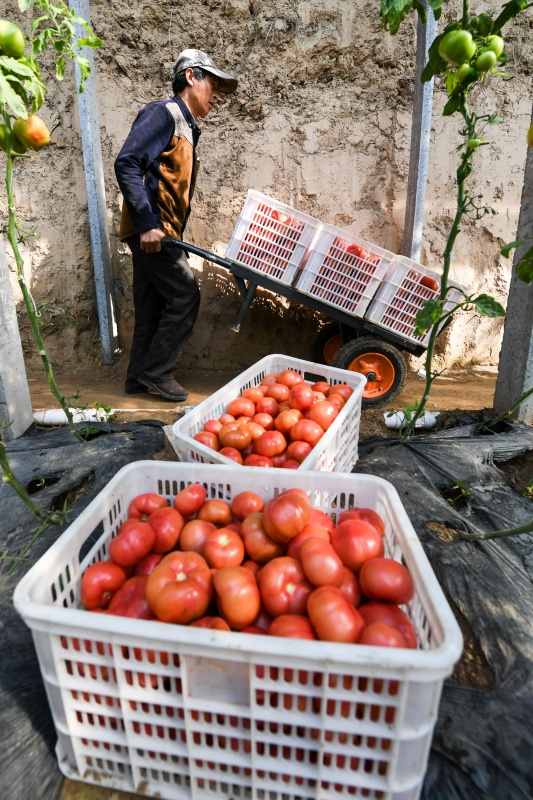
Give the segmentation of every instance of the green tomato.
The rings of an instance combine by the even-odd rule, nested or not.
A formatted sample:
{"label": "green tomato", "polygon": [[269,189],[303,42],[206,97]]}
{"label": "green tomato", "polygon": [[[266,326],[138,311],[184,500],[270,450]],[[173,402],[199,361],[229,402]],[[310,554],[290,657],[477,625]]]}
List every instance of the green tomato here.
{"label": "green tomato", "polygon": [[483,73],[488,71],[496,65],[497,61],[497,57],[495,53],[491,50],[487,50],[479,55],[475,61],[474,66],[477,72]]}
{"label": "green tomato", "polygon": [[0,19],[0,52],[5,55],[10,57],[19,58],[24,54],[25,44],[23,33],[17,25],[5,19]]}
{"label": "green tomato", "polygon": [[472,138],[467,140],[467,148],[470,149],[477,149],[478,147],[487,143],[486,141],[480,138]]}
{"label": "green tomato", "polygon": [[465,30],[454,30],[447,33],[440,42],[438,49],[439,54],[442,59],[451,65],[459,67],[465,62],[469,62],[476,53],[476,45],[470,32]]}
{"label": "green tomato", "polygon": [[527,139],[528,145],[533,148],[533,124],[531,124],[528,130]]}
{"label": "green tomato", "polygon": [[463,84],[469,84],[474,82],[478,79],[478,75],[475,69],[472,68],[468,62],[463,64],[458,68],[456,72],[456,76],[458,83]]}
{"label": "green tomato", "polygon": [[490,35],[487,39],[487,45],[485,49],[494,52],[498,60],[504,49],[504,42],[503,38],[497,35]]}
{"label": "green tomato", "polygon": [[[13,154],[23,155],[27,150],[27,148],[19,142],[14,133],[12,133],[12,143],[11,145]],[[8,148],[7,137],[7,133],[5,124],[0,124],[0,149],[7,153]]]}

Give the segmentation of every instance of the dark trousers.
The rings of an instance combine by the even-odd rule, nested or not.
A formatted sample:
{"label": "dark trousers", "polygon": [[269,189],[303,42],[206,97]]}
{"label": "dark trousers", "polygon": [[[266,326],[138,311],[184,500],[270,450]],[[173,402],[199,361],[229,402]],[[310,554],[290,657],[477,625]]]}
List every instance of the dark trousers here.
{"label": "dark trousers", "polygon": [[174,368],[191,334],[198,313],[200,302],[200,291],[185,254],[179,247],[163,244],[159,253],[146,253],[140,249],[140,236],[128,238],[127,243],[132,253],[133,267],[133,294],[135,317],[134,331],[125,385],[126,389],[137,389],[139,375],[155,383],[162,383],[172,379]]}

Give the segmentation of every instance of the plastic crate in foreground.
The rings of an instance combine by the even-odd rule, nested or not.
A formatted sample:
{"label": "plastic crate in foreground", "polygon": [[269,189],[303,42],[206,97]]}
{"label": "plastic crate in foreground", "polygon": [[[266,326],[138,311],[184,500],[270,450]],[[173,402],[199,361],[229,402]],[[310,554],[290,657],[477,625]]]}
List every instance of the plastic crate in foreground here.
{"label": "plastic crate in foreground", "polygon": [[[415,335],[415,317],[422,308],[426,300],[439,299],[441,274],[427,268],[404,256],[397,256],[391,265],[369,308],[365,314],[365,318],[411,341],[427,346],[432,329],[427,330],[421,335]],[[453,281],[448,281],[450,288],[444,308],[445,312],[453,310],[463,298],[461,290],[468,291],[467,287]]]}
{"label": "plastic crate in foreground", "polygon": [[[124,467],[19,582],[14,595],[15,607],[31,630],[58,737],[56,752],[61,772],[71,779],[167,800],[351,800],[362,797],[389,800],[417,800],[421,789],[444,679],[449,675],[463,648],[460,631],[393,485],[375,476],[253,469],[142,460]],[[106,557],[109,542],[127,516],[128,505],[138,493],[157,492],[171,500],[185,486],[198,481],[205,485],[209,497],[229,500],[240,491],[253,490],[266,499],[287,488],[303,488],[314,506],[333,515],[351,506],[372,507],[384,518],[387,555],[405,561],[413,577],[416,595],[407,609],[420,641],[418,650],[374,647],[287,639],[202,629],[87,612],[79,608],[81,575],[89,564]]]}
{"label": "plastic crate in foreground", "polygon": [[318,220],[279,201],[253,190],[249,190],[246,200],[225,253],[226,257],[262,274],[286,284],[291,284],[314,236],[320,225]]}
{"label": "plastic crate in foreground", "polygon": [[333,306],[362,317],[380,284],[392,260],[395,255],[333,225],[324,225],[316,241],[296,284],[298,290]]}
{"label": "plastic crate in foreground", "polygon": [[181,461],[197,461],[203,463],[221,464],[241,468],[234,461],[195,440],[194,435],[201,430],[208,419],[217,418],[226,411],[226,406],[246,388],[260,385],[263,378],[270,373],[278,373],[286,369],[293,369],[312,382],[324,380],[331,384],[348,384],[354,391],[335,420],[299,467],[304,470],[350,471],[357,460],[362,394],[367,379],[359,373],[326,366],[280,354],[274,354],[265,357],[236,377],[174,423],[172,431],[177,440],[177,453]]}

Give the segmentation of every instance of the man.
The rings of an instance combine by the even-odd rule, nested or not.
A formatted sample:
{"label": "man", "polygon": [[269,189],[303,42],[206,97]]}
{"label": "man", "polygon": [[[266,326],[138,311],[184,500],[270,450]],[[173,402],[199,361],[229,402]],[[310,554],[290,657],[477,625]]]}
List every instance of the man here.
{"label": "man", "polygon": [[174,68],[173,99],[148,103],[139,113],[115,163],[115,173],[124,198],[120,228],[120,239],[127,242],[132,254],[135,324],[125,388],[127,394],[153,391],[167,399],[180,402],[187,398],[189,392],[174,379],[173,370],[191,334],[199,310],[200,292],[184,251],[164,239],[182,239],[188,217],[198,169],[196,149],[200,133],[195,120],[206,116],[214,108],[220,94],[230,94],[237,89],[237,79],[216,68],[212,59],[202,51],[188,48],[179,55]]}

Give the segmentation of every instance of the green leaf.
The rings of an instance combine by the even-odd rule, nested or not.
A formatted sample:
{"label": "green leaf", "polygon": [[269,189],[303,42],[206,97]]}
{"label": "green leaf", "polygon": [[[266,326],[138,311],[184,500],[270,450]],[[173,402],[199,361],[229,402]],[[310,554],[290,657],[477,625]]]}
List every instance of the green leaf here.
{"label": "green leaf", "polygon": [[509,258],[512,250],[524,244],[527,240],[527,238],[522,238],[524,239],[517,240],[507,244],[501,249],[500,254],[504,257]]}
{"label": "green leaf", "polygon": [[518,277],[527,284],[531,284],[533,281],[533,245],[519,260],[516,271]]}
{"label": "green leaf", "polygon": [[482,294],[475,298],[471,301],[480,315],[490,317],[496,317],[505,316],[506,312],[501,304],[489,295],[485,294]]}
{"label": "green leaf", "polygon": [[426,300],[422,308],[417,314],[415,318],[415,334],[420,335],[427,329],[439,321],[443,314],[444,302],[440,300],[430,299],[432,300]]}
{"label": "green leaf", "polygon": [[19,8],[22,12],[24,12],[28,9],[32,2],[32,0],[18,0],[18,4]]}
{"label": "green leaf", "polygon": [[483,13],[479,15],[471,18],[471,25],[474,30],[478,32],[481,36],[485,37],[492,33],[494,23],[492,18],[488,13]]}
{"label": "green leaf", "polygon": [[77,46],[84,46],[86,47],[97,48],[102,46],[103,42],[101,39],[95,36],[91,36],[87,37],[80,38],[77,42]]}
{"label": "green leaf", "polygon": [[444,107],[443,112],[442,111],[443,116],[450,116],[454,113],[460,108],[461,104],[461,100],[460,96],[456,95],[451,97],[447,102]]}
{"label": "green leaf", "polygon": [[35,74],[34,70],[26,63],[21,60],[5,56],[0,56],[0,70],[5,74],[10,73],[24,77],[33,78]]}
{"label": "green leaf", "polygon": [[384,29],[389,31],[392,35],[396,34],[402,21],[411,9],[412,5],[412,0],[381,0],[380,15]]}
{"label": "green leaf", "polygon": [[444,80],[448,96],[452,95],[452,94],[457,87],[457,79],[455,71],[449,71],[445,73]]}
{"label": "green leaf", "polygon": [[517,16],[530,5],[529,0],[509,0],[511,1],[503,5],[502,10],[496,20],[494,20],[492,33],[499,34],[504,25],[512,19]]}
{"label": "green leaf", "polygon": [[0,107],[5,105],[11,108],[16,115],[26,119],[28,115],[26,108],[23,101],[2,72],[0,72]]}
{"label": "green leaf", "polygon": [[63,55],[59,55],[56,62],[56,70],[55,72],[57,81],[62,81],[64,77],[65,69],[65,60]]}

